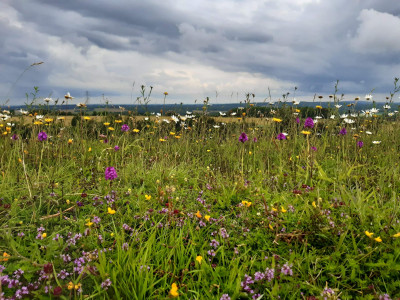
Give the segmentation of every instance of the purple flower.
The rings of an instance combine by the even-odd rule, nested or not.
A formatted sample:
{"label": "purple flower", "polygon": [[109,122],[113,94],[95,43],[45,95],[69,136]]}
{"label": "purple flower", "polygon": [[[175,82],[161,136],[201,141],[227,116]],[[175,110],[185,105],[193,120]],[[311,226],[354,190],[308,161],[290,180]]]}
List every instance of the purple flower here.
{"label": "purple flower", "polygon": [[290,268],[293,266],[288,264],[290,263],[286,263],[282,266],[281,271],[281,273],[285,274],[283,275],[288,275],[293,276],[293,270]]}
{"label": "purple flower", "polygon": [[19,139],[18,135],[15,134],[12,136],[12,140],[18,140]]}
{"label": "purple flower", "polygon": [[117,178],[118,176],[116,171],[114,167],[107,167],[105,171],[105,179],[108,180],[112,180]]}
{"label": "purple flower", "polygon": [[253,142],[257,142],[258,141],[257,137],[254,137],[253,140]]}
{"label": "purple flower", "polygon": [[305,121],[304,126],[306,128],[313,128],[314,126],[314,122],[312,118],[308,117]]}
{"label": "purple flower", "polygon": [[112,283],[110,279],[109,278],[107,279],[103,282],[101,284],[101,288],[105,290],[107,290],[109,286],[111,286]]}
{"label": "purple flower", "polygon": [[299,124],[300,124],[300,120],[298,116],[296,119],[296,123]]}
{"label": "purple flower", "polygon": [[228,294],[223,294],[220,299],[221,300],[231,300],[231,299]]}
{"label": "purple flower", "polygon": [[118,151],[120,148],[117,144],[114,148],[115,151]]}
{"label": "purple flower", "polygon": [[313,146],[310,148],[314,151],[317,151],[317,148]]}
{"label": "purple flower", "polygon": [[242,132],[239,138],[239,141],[243,143],[247,141],[248,139],[248,137],[245,132]]}
{"label": "purple flower", "polygon": [[38,136],[38,140],[41,141],[43,141],[47,140],[48,136],[47,135],[44,131],[40,131],[42,132],[39,132]]}
{"label": "purple flower", "polygon": [[129,131],[130,127],[126,124],[123,124],[121,128],[121,131],[125,132]]}
{"label": "purple flower", "polygon": [[358,141],[357,144],[358,147],[361,148],[362,148],[364,144],[363,141]]}
{"label": "purple flower", "polygon": [[286,140],[287,139],[285,135],[283,133],[279,133],[276,138],[276,139],[281,140]]}
{"label": "purple flower", "polygon": [[339,135],[346,135],[347,133],[347,132],[346,128],[342,128],[339,133]]}

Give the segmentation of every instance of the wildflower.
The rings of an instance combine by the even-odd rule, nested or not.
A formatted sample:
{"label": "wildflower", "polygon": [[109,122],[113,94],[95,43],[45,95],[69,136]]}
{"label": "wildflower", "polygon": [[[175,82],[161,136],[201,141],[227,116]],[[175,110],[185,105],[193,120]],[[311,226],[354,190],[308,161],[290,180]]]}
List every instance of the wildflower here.
{"label": "wildflower", "polygon": [[47,237],[47,233],[43,233],[42,236],[42,238],[46,238]]}
{"label": "wildflower", "polygon": [[73,143],[73,139],[69,139],[68,142],[68,144],[72,144]]}
{"label": "wildflower", "polygon": [[285,140],[288,138],[284,135],[286,134],[280,133],[279,133],[276,138],[276,139],[281,140]]}
{"label": "wildflower", "polygon": [[71,100],[75,98],[71,96],[70,93],[71,92],[66,92],[68,93],[64,96],[65,98],[65,99],[69,100],[67,99],[71,99]]}
{"label": "wildflower", "polygon": [[198,212],[197,210],[196,217],[200,219],[202,216],[199,210]]}
{"label": "wildflower", "polygon": [[269,224],[269,227],[272,231],[273,229],[273,228],[272,224]]}
{"label": "wildflower", "polygon": [[140,130],[135,128],[134,130],[133,128],[133,132],[136,133],[140,132]]}
{"label": "wildflower", "polygon": [[85,120],[89,120],[92,119],[88,116],[84,116],[83,120],[84,119]]}
{"label": "wildflower", "polygon": [[367,231],[365,231],[365,233],[370,239],[374,233]]}
{"label": "wildflower", "polygon": [[313,128],[314,126],[314,122],[312,118],[308,117],[305,121],[304,126],[306,128]]}
{"label": "wildflower", "polygon": [[203,256],[198,256],[197,255],[196,260],[200,265],[201,263],[203,258],[201,257]]}
{"label": "wildflower", "polygon": [[374,97],[370,94],[367,94],[365,97],[365,98],[367,101],[373,98]]}
{"label": "wildflower", "polygon": [[114,150],[117,151],[121,148],[117,145],[115,147],[114,145]]}
{"label": "wildflower", "polygon": [[362,148],[364,144],[363,141],[358,141],[357,144],[358,147],[361,148]]}
{"label": "wildflower", "polygon": [[114,167],[107,167],[105,171],[105,179],[108,180],[112,180],[117,178],[118,176]]}
{"label": "wildflower", "polygon": [[101,288],[105,290],[109,289],[107,288],[110,287],[112,283],[110,279],[108,278],[103,282],[101,284]]}
{"label": "wildflower", "polygon": [[342,128],[339,133],[339,135],[346,135],[347,133],[347,132],[346,128]]}
{"label": "wildflower", "polygon": [[168,92],[164,92],[164,95],[167,96],[168,94]]}
{"label": "wildflower", "polygon": [[400,237],[400,232],[395,234],[394,233],[393,237],[396,238]]}
{"label": "wildflower", "polygon": [[4,258],[0,259],[0,261],[5,261],[3,262],[8,261],[8,257],[10,257],[10,255],[8,253],[4,252],[3,253],[3,257]]}
{"label": "wildflower", "polygon": [[108,130],[112,131],[116,130],[112,127],[108,127]]}
{"label": "wildflower", "polygon": [[90,219],[85,225],[89,227],[90,227],[95,223],[91,222],[90,223]]}
{"label": "wildflower", "polygon": [[42,132],[39,132],[38,136],[38,140],[41,141],[43,141],[47,140],[48,136],[47,135],[44,131],[40,131]]}
{"label": "wildflower", "polygon": [[74,284],[71,282],[69,282],[67,288],[69,289],[67,290],[72,290],[74,288]]}
{"label": "wildflower", "polygon": [[293,270],[291,269],[292,265],[290,264],[289,266],[289,263],[285,263],[282,267],[281,269],[281,273],[285,274],[283,275],[288,275],[292,276],[293,274]]}
{"label": "wildflower", "polygon": [[108,207],[108,213],[112,215],[116,213],[117,212],[110,207]]}
{"label": "wildflower", "polygon": [[127,124],[123,124],[121,128],[121,131],[126,132],[130,130],[130,128]]}
{"label": "wildflower", "polygon": [[172,283],[171,289],[169,293],[172,297],[178,297],[179,295],[178,291],[178,287],[177,287],[176,283]]}
{"label": "wildflower", "polygon": [[287,211],[282,205],[281,207],[281,211],[284,213],[288,212]]}
{"label": "wildflower", "polygon": [[371,143],[376,144],[380,144],[382,142],[380,141],[374,141]]}
{"label": "wildflower", "polygon": [[108,122],[102,123],[106,126],[109,126],[111,124]]}
{"label": "wildflower", "polygon": [[379,235],[378,237],[374,239],[376,242],[382,242],[382,240]]}
{"label": "wildflower", "polygon": [[314,201],[313,200],[312,205],[315,209],[317,206],[316,207],[316,202]]}
{"label": "wildflower", "polygon": [[243,206],[250,207],[252,204],[252,202],[247,201],[243,201],[241,202]]}
{"label": "wildflower", "polygon": [[300,132],[305,135],[309,135],[312,133],[309,131],[304,131],[304,130]]}
{"label": "wildflower", "polygon": [[248,139],[248,137],[245,132],[242,132],[239,138],[239,141],[243,143],[247,141]]}
{"label": "wildflower", "polygon": [[273,121],[278,123],[282,122],[282,120],[278,118],[273,118]]}
{"label": "wildflower", "polygon": [[322,109],[322,106],[318,105],[315,107],[318,109]]}
{"label": "wildflower", "polygon": [[220,299],[221,300],[231,300],[231,299],[228,294],[223,294]]}
{"label": "wildflower", "polygon": [[145,197],[146,200],[151,200],[151,197],[153,196],[149,195],[146,194]]}

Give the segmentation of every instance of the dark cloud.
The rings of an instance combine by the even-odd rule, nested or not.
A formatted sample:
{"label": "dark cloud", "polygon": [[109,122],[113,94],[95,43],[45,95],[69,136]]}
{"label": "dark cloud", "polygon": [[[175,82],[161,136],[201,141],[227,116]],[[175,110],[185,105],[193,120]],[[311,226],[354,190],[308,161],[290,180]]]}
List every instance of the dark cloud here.
{"label": "dark cloud", "polygon": [[[304,94],[331,92],[337,79],[342,80],[344,93],[364,93],[375,87],[383,93],[391,88],[393,76],[399,77],[400,55],[400,2],[388,0],[305,0],[263,1],[251,0],[244,2],[231,0],[191,2],[167,0],[162,2],[154,0],[144,1],[108,1],[102,0],[70,1],[35,0],[31,1],[7,0],[0,5],[0,59],[0,97],[4,97],[10,87],[25,69],[35,61],[45,61],[45,65],[28,70],[19,81],[19,89],[12,94],[15,98],[21,97],[21,90],[37,85],[59,97],[69,89],[80,95],[84,95],[85,83],[94,95],[100,95],[103,88],[110,95],[128,96],[130,92],[129,82],[137,78],[150,84],[158,84],[164,89],[179,91],[186,96],[191,93],[181,92],[185,86],[197,90],[192,94],[218,89],[227,89],[237,85],[235,77],[249,76],[251,84],[273,81],[276,86],[286,87],[295,83]],[[229,81],[225,84],[207,82],[207,72],[213,72]]]}

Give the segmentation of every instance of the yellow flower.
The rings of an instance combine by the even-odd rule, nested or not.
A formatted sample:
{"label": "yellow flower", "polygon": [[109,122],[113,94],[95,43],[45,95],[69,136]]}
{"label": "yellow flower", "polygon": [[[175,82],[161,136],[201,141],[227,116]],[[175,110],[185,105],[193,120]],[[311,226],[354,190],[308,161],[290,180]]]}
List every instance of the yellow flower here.
{"label": "yellow flower", "polygon": [[252,155],[252,153],[253,152],[249,151],[249,155]]}
{"label": "yellow flower", "polygon": [[149,195],[146,194],[145,197],[146,200],[151,200],[151,197],[153,196]]}
{"label": "yellow flower", "polygon": [[247,207],[249,207],[253,204],[251,203],[253,202],[245,201],[246,200],[242,201],[242,204]]}
{"label": "yellow flower", "polygon": [[167,96],[168,94],[168,92],[164,92],[164,95]]}
{"label": "yellow flower", "polygon": [[282,205],[281,207],[281,211],[284,213],[288,212],[287,211]]}
{"label": "yellow flower", "polygon": [[92,150],[91,146],[90,148],[89,146],[88,152],[91,152]]}
{"label": "yellow flower", "polygon": [[92,119],[88,116],[84,116],[84,120],[89,120]]}
{"label": "yellow flower", "polygon": [[109,126],[111,124],[108,122],[102,123],[106,126]]}
{"label": "yellow flower", "polygon": [[272,207],[272,211],[276,212],[277,211],[278,211],[276,208]]}
{"label": "yellow flower", "polygon": [[178,297],[179,295],[178,291],[178,287],[177,287],[176,283],[173,283],[171,287],[171,289],[169,293],[172,297]]}
{"label": "yellow flower", "polygon": [[400,232],[395,234],[394,233],[393,237],[396,238],[400,237]]}
{"label": "yellow flower", "polygon": [[301,131],[302,134],[307,135],[311,134],[311,132],[309,131],[303,131],[305,130]]}
{"label": "yellow flower", "polygon": [[35,120],[34,125],[41,125],[44,124],[40,121],[36,121]]}
{"label": "yellow flower", "polygon": [[160,138],[159,141],[161,142],[165,142],[166,140],[162,138]]}
{"label": "yellow flower", "polygon": [[70,290],[74,288],[74,284],[71,282],[69,282],[68,285],[68,290]]}
{"label": "yellow flower", "polygon": [[300,113],[301,112],[300,109],[295,109],[295,110],[296,113]]}
{"label": "yellow flower", "polygon": [[108,127],[108,130],[112,131],[116,130],[112,127]]}
{"label": "yellow flower", "polygon": [[318,109],[322,109],[322,106],[318,105],[315,107]]}
{"label": "yellow flower", "polygon": [[135,128],[134,130],[133,128],[133,132],[137,133],[141,131],[140,130]]}
{"label": "yellow flower", "polygon": [[182,137],[178,135],[175,136],[176,139],[180,139]]}
{"label": "yellow flower", "polygon": [[47,233],[43,233],[42,236],[42,238],[46,238],[47,237]]}
{"label": "yellow flower", "polygon": [[46,123],[50,123],[54,121],[53,120],[52,118],[46,118],[45,121]]}
{"label": "yellow flower", "polygon": [[3,258],[1,259],[0,260],[1,261],[8,261],[8,257],[10,257],[10,255],[8,253],[4,252],[3,254]]}
{"label": "yellow flower", "polygon": [[72,144],[73,143],[73,139],[69,139],[68,142],[68,144]]}
{"label": "yellow flower", "polygon": [[272,231],[273,230],[273,226],[270,224],[269,223],[269,227]]}
{"label": "yellow flower", "polygon": [[116,212],[116,211],[109,207],[108,208],[108,213],[111,214],[115,214]]}
{"label": "yellow flower", "polygon": [[6,130],[4,133],[3,131],[3,135],[7,135],[8,133]]}
{"label": "yellow flower", "polygon": [[279,122],[278,123],[282,122],[282,120],[278,118],[273,118],[274,123],[275,122]]}
{"label": "yellow flower", "polygon": [[170,135],[175,135],[175,132],[170,132]]}
{"label": "yellow flower", "polygon": [[382,242],[382,239],[380,237],[380,236],[374,239],[376,242]]}
{"label": "yellow flower", "polygon": [[205,215],[204,217],[208,222],[210,218],[210,216],[209,215]]}
{"label": "yellow flower", "polygon": [[10,127],[6,127],[6,131],[9,132],[11,132],[12,128]]}
{"label": "yellow flower", "polygon": [[89,221],[85,224],[85,225],[89,227],[91,227],[94,223]]}
{"label": "yellow flower", "polygon": [[58,117],[57,120],[65,120],[65,117]]}
{"label": "yellow flower", "polygon": [[313,200],[312,205],[315,209],[317,206],[316,207],[316,202],[314,201]]}
{"label": "yellow flower", "polygon": [[197,210],[196,217],[201,218],[202,216],[199,210],[198,212]]}
{"label": "yellow flower", "polygon": [[374,233],[367,231],[365,231],[365,233],[370,239]]}
{"label": "yellow flower", "polygon": [[122,120],[115,120],[115,123],[122,123]]}
{"label": "yellow flower", "polygon": [[197,260],[200,265],[201,263],[203,258],[201,257],[203,256],[197,256],[196,258],[196,262]]}
{"label": "yellow flower", "polygon": [[111,235],[109,236],[114,237],[114,233],[113,232],[109,234]]}

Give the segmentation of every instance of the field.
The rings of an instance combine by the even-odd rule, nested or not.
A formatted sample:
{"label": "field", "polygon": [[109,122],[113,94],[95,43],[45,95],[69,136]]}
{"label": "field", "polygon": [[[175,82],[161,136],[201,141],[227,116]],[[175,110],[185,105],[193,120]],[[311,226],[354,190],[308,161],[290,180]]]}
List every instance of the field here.
{"label": "field", "polygon": [[240,118],[213,118],[203,115],[180,117],[151,117],[111,114],[101,117],[80,115],[73,121],[46,114],[43,118],[15,116],[1,123],[0,197],[0,294],[3,299],[171,299],[395,299],[400,297],[399,151],[400,143],[400,123],[396,114],[368,114],[364,116],[341,118],[336,110],[336,118],[313,119],[297,116],[295,107],[285,107],[263,119],[246,117],[244,112]]}

